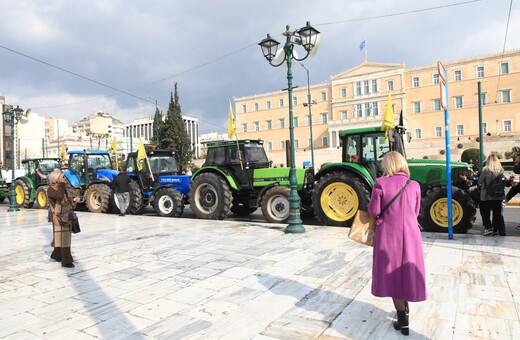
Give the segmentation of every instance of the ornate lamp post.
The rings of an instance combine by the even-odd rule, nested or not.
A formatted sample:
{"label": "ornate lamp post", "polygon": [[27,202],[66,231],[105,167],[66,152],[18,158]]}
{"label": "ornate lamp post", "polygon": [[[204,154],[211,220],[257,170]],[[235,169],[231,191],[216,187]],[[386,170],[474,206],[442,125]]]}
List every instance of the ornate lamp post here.
{"label": "ornate lamp post", "polygon": [[10,212],[19,211],[19,209],[16,203],[15,180],[15,152],[14,148],[15,140],[15,126],[21,118],[24,110],[18,107],[3,112],[3,118],[6,123],[11,125],[11,173],[11,177],[10,202],[10,208],[6,211]]}
{"label": "ornate lamp post", "polygon": [[307,103],[303,103],[303,106],[309,108],[309,119],[310,135],[311,143],[310,141],[311,153],[311,160],[313,169],[315,169],[314,150],[313,134],[312,123],[312,111],[311,106],[317,103],[315,102],[317,101],[313,100],[311,102],[310,82],[309,71],[302,62],[299,64],[306,70],[307,78],[307,89],[308,87]]}
{"label": "ornate lamp post", "polygon": [[[277,51],[279,43],[269,35],[259,43],[262,49],[263,54],[271,66],[277,67],[286,63],[287,67],[287,72],[289,107],[290,153],[290,161],[291,161],[289,174],[290,188],[290,194],[288,199],[290,203],[290,211],[288,225],[285,230],[286,233],[301,233],[306,232],[299,214],[300,204],[300,198],[297,192],[297,183],[295,163],[294,134],[293,109],[292,94],[293,87],[292,82],[292,64],[293,60],[302,61],[308,57],[317,44],[318,38],[320,33],[307,22],[306,26],[295,31],[291,31],[289,25],[286,26],[286,31],[282,34],[287,38],[283,48],[283,60],[276,64],[272,62],[277,56]],[[305,49],[306,55],[302,58],[298,58],[294,51],[294,44],[300,45]]]}

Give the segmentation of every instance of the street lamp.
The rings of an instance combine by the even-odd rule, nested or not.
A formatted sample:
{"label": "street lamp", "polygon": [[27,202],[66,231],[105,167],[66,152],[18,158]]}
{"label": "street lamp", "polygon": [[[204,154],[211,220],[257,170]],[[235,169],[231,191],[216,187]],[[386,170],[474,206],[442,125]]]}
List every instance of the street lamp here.
{"label": "street lamp", "polygon": [[10,212],[19,211],[19,209],[16,203],[15,180],[15,152],[14,148],[15,140],[14,136],[15,132],[15,126],[19,121],[22,117],[23,111],[18,105],[15,109],[10,109],[2,113],[4,121],[12,126],[11,127],[11,176],[10,203],[10,208],[6,211]]}
{"label": "street lamp", "polygon": [[[287,38],[283,48],[283,60],[277,64],[273,64],[273,60],[277,57],[277,51],[279,43],[269,35],[259,43],[263,54],[271,66],[278,67],[285,63],[287,66],[287,73],[289,105],[290,155],[290,161],[291,161],[289,174],[290,188],[290,194],[288,198],[290,205],[290,211],[288,225],[285,230],[286,233],[303,233],[305,230],[300,217],[300,198],[297,191],[297,183],[295,163],[294,134],[293,109],[292,94],[293,87],[292,82],[293,77],[291,68],[293,59],[297,61],[304,61],[310,54],[312,55],[316,52],[315,48],[317,44],[320,33],[307,22],[306,26],[295,31],[291,31],[289,25],[286,26],[286,31],[282,34]],[[295,44],[301,45],[307,53],[303,58],[298,58],[293,52]]]}
{"label": "street lamp", "polygon": [[159,146],[159,134],[158,130],[159,120],[158,110],[157,99],[153,98],[150,96],[148,96],[148,98],[155,101],[155,105],[156,109],[154,117],[154,122],[156,118],[157,120],[155,128],[156,136],[156,143],[158,148]]}
{"label": "street lamp", "polygon": [[309,108],[309,117],[310,135],[311,143],[310,141],[311,153],[311,160],[313,169],[315,169],[314,151],[313,140],[312,119],[312,113],[311,106],[317,102],[314,100],[311,101],[310,82],[309,71],[302,62],[299,64],[306,70],[307,76],[308,93],[307,98],[307,103],[303,103],[303,106]]}

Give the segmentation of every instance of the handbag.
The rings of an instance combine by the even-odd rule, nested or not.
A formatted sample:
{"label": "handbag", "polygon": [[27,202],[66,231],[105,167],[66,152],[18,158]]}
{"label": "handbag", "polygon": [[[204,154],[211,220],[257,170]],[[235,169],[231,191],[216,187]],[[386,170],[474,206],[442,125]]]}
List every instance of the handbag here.
{"label": "handbag", "polygon": [[62,226],[70,226],[71,230],[73,233],[77,233],[81,232],[80,226],[79,224],[79,220],[76,213],[74,211],[70,211],[70,212],[63,213],[59,213],[57,214],[59,221]]}
{"label": "handbag", "polygon": [[355,216],[348,235],[349,238],[354,241],[368,246],[373,246],[373,241],[375,233],[375,221],[380,218],[391,204],[396,200],[410,182],[410,179],[408,179],[404,186],[400,190],[383,208],[380,213],[375,218],[367,212],[362,210],[358,210]]}

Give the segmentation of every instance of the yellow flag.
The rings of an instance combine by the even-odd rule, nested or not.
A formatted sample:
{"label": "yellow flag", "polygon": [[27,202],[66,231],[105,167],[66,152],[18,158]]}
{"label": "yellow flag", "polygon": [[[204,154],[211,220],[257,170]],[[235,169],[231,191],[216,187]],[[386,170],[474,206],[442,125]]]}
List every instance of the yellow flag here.
{"label": "yellow flag", "polygon": [[60,153],[61,157],[64,162],[66,161],[66,152],[65,145],[63,144],[61,145],[61,149]]}
{"label": "yellow flag", "polygon": [[229,102],[229,111],[228,130],[228,138],[232,139],[231,138],[235,135],[235,126],[233,110],[232,105],[230,99]]}
{"label": "yellow flag", "polygon": [[388,140],[388,131],[395,128],[395,124],[393,108],[392,101],[390,93],[389,92],[388,97],[387,105],[382,125],[382,129],[385,130],[385,136]]}
{"label": "yellow flag", "polygon": [[136,156],[137,162],[137,167],[140,172],[143,169],[144,165],[144,164],[147,160],[146,152],[143,144],[141,138],[139,144],[139,145],[137,153],[137,158]]}
{"label": "yellow flag", "polygon": [[112,153],[117,154],[117,148],[116,139],[114,135],[111,147],[111,151]]}

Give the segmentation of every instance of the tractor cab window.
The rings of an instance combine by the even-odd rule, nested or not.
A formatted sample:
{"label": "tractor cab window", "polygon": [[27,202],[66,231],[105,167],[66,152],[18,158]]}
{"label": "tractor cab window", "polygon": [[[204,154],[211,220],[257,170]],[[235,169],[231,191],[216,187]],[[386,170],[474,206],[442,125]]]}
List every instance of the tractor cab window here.
{"label": "tractor cab window", "polygon": [[231,147],[227,149],[228,151],[228,153],[229,163],[233,165],[234,164],[240,164],[244,162],[244,155],[243,146],[241,146],[240,153],[240,155],[238,154],[237,149],[236,147]]}
{"label": "tractor cab window", "polygon": [[40,170],[40,172],[46,175],[50,174],[52,172],[55,167],[59,167],[60,165],[60,163],[58,161],[54,160],[41,160],[37,165],[37,166]]}
{"label": "tractor cab window", "polygon": [[35,163],[32,161],[30,161],[25,164],[25,168],[27,175],[32,175],[35,171]]}
{"label": "tractor cab window", "polygon": [[88,158],[88,168],[90,172],[90,170],[107,169],[111,169],[112,167],[109,155],[104,154],[102,155],[94,154],[90,154]]}
{"label": "tractor cab window", "polygon": [[176,162],[173,156],[168,156],[164,155],[166,156],[154,156],[150,158],[150,165],[153,173],[178,173],[179,170]]}
{"label": "tractor cab window", "polygon": [[129,173],[133,173],[137,171],[136,162],[136,158],[134,157],[129,157],[126,164],[126,172]]}
{"label": "tractor cab window", "polygon": [[247,163],[259,165],[268,164],[269,162],[268,158],[262,145],[248,145],[245,149],[245,155],[246,161]]}
{"label": "tractor cab window", "polygon": [[84,155],[82,154],[72,154],[69,159],[69,169],[70,169],[79,174],[82,175],[83,171],[84,163]]}
{"label": "tractor cab window", "polygon": [[226,148],[218,147],[220,148],[212,148],[208,149],[208,152],[206,160],[206,164],[209,165],[224,165],[226,160],[225,153]]}
{"label": "tractor cab window", "polygon": [[405,132],[404,128],[396,128],[396,129],[389,131],[389,139],[391,147],[391,150],[396,151],[400,153],[406,158],[406,156],[404,144],[403,139],[403,135]]}
{"label": "tractor cab window", "polygon": [[344,147],[344,152],[343,159],[348,162],[358,162],[361,154],[361,143],[359,134],[354,136],[348,136]]}

